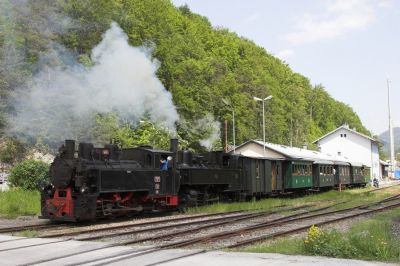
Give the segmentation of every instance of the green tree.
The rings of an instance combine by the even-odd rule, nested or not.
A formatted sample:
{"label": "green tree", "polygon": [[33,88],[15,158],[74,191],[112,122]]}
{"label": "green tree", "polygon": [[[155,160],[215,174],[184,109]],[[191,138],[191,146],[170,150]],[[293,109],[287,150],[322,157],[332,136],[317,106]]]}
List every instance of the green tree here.
{"label": "green tree", "polygon": [[7,137],[3,137],[0,141],[0,162],[2,163],[11,165],[23,159],[27,154],[28,149],[27,151],[26,145],[25,145],[18,141],[14,139]]}
{"label": "green tree", "polygon": [[[109,27],[111,21],[116,21],[128,35],[130,44],[137,46],[145,45],[152,48],[150,55],[161,63],[156,75],[172,95],[182,120],[177,129],[178,136],[187,147],[196,150],[204,149],[198,144],[204,137],[202,132],[192,132],[198,121],[210,114],[222,124],[219,132],[223,132],[224,120],[232,121],[232,111],[222,103],[221,98],[229,99],[235,110],[236,143],[240,144],[247,140],[262,137],[262,117],[260,105],[253,100],[253,96],[261,97],[273,94],[273,99],[267,103],[265,120],[267,141],[298,146],[309,143],[345,123],[365,134],[370,134],[351,107],[332,98],[322,85],[313,86],[307,78],[298,73],[294,73],[287,64],[250,40],[240,37],[226,29],[212,26],[208,19],[192,12],[187,5],[177,8],[168,0],[40,0],[28,2],[29,17],[12,12],[12,1],[1,1],[8,4],[1,7],[5,16],[0,16],[0,65],[15,66],[0,74],[0,119],[0,123],[6,123],[4,113],[10,112],[10,95],[35,73],[39,57],[52,49],[54,43],[59,43],[76,53],[76,60],[89,67],[92,63],[90,56],[91,49],[99,43],[102,35]],[[110,113],[92,117],[96,124],[95,130],[82,132],[82,138],[89,135],[99,142],[107,142],[112,138],[124,147],[128,147],[139,144],[148,144],[159,148],[166,147],[168,134],[156,126],[148,123],[136,125],[122,123]],[[67,21],[63,30],[55,25],[57,30],[44,31],[38,30],[45,28],[52,29],[50,14],[56,14],[57,21]],[[10,50],[13,51],[15,61],[6,60]],[[231,131],[228,142],[233,143]],[[61,121],[73,124],[75,121]],[[221,134],[219,143],[223,143]]]}
{"label": "green tree", "polygon": [[29,190],[34,190],[39,189],[45,184],[49,183],[49,165],[44,162],[40,161],[32,160],[25,160],[20,163],[16,164],[11,170],[8,179],[12,187],[17,187]]}

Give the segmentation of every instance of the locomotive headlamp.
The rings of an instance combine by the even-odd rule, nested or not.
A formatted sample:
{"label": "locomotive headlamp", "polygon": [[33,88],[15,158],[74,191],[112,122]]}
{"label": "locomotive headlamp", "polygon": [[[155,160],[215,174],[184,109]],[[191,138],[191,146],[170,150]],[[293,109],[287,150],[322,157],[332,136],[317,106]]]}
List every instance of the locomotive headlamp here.
{"label": "locomotive headlamp", "polygon": [[80,191],[82,192],[80,193],[84,193],[88,190],[87,189],[86,187],[81,187]]}
{"label": "locomotive headlamp", "polygon": [[169,161],[170,161],[174,158],[172,156],[168,156],[167,159]]}

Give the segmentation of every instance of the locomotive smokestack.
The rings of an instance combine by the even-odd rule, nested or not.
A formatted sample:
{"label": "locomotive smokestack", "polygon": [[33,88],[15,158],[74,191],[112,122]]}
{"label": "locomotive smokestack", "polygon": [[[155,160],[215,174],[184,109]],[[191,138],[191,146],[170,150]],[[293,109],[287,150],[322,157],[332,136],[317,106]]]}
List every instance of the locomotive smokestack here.
{"label": "locomotive smokestack", "polygon": [[74,158],[75,148],[75,141],[73,140],[65,140],[65,158],[68,159],[72,159]]}
{"label": "locomotive smokestack", "polygon": [[170,140],[170,151],[174,153],[175,157],[178,150],[178,139],[173,138],[171,139]]}

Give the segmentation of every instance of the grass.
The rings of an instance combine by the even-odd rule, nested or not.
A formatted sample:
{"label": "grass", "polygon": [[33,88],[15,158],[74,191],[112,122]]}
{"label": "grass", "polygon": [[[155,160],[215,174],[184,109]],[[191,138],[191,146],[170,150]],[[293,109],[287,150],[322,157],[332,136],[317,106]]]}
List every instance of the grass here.
{"label": "grass", "polygon": [[30,238],[33,238],[38,236],[39,235],[38,231],[34,230],[27,230],[23,231],[17,234],[19,236]]}
{"label": "grass", "polygon": [[19,216],[24,216],[29,215],[27,216],[38,215],[40,212],[40,193],[37,191],[30,191],[19,189],[12,189],[5,192],[0,192],[0,216],[7,218],[15,218]]}
{"label": "grass", "polygon": [[341,258],[359,259],[366,260],[375,260],[391,262],[400,262],[400,247],[398,244],[400,240],[391,234],[391,229],[394,219],[400,217],[400,210],[394,210],[389,212],[377,215],[367,220],[355,223],[348,231],[326,230],[319,229],[320,233],[311,233],[311,228],[306,239],[298,238],[284,238],[279,240],[260,243],[240,250],[245,252],[295,254],[308,255],[314,255]]}
{"label": "grass", "polygon": [[250,211],[255,210],[266,211],[271,210],[279,206],[284,205],[290,207],[294,207],[311,204],[320,207],[338,203],[341,203],[334,207],[340,209],[347,208],[380,200],[395,194],[396,192],[399,193],[399,188],[395,189],[385,190],[378,191],[370,194],[371,188],[357,188],[355,189],[348,189],[341,192],[333,190],[327,192],[292,198],[272,198],[255,201],[231,203],[219,203],[198,207],[194,207],[187,209],[187,214],[208,213],[229,212],[231,211],[246,210]]}
{"label": "grass", "polygon": [[[311,229],[305,239],[289,237],[273,241],[269,241],[260,243],[240,250],[246,252],[292,254],[315,255],[332,257],[395,262],[400,263],[400,236],[394,236],[391,230],[393,226],[399,226],[400,208],[394,210],[378,214],[370,218],[353,224],[348,231]],[[381,199],[391,195],[400,193],[400,188],[395,188],[367,194],[367,190],[363,189],[350,190],[343,192],[341,199],[351,199],[352,202],[344,204],[339,208],[348,207]],[[322,200],[327,199],[335,201],[337,198],[337,192],[332,191],[319,195],[300,198],[300,202],[312,202],[317,199]],[[396,225],[393,224],[397,221]]]}

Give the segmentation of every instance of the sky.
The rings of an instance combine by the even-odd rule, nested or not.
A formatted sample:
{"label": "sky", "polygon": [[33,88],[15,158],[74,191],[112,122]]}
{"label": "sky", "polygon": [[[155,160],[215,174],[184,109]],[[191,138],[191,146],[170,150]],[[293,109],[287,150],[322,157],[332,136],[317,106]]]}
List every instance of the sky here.
{"label": "sky", "polygon": [[172,0],[173,4],[177,6],[187,4],[193,12],[207,17],[214,27],[223,27],[253,41],[258,45],[265,48],[268,52],[282,59],[295,71],[309,78],[313,85],[322,84],[331,96],[351,106],[361,119],[362,123],[374,134],[379,134],[388,129],[388,112],[387,77],[390,81],[392,118],[394,126],[400,126],[399,108],[400,104],[400,1],[394,0],[245,0]]}

